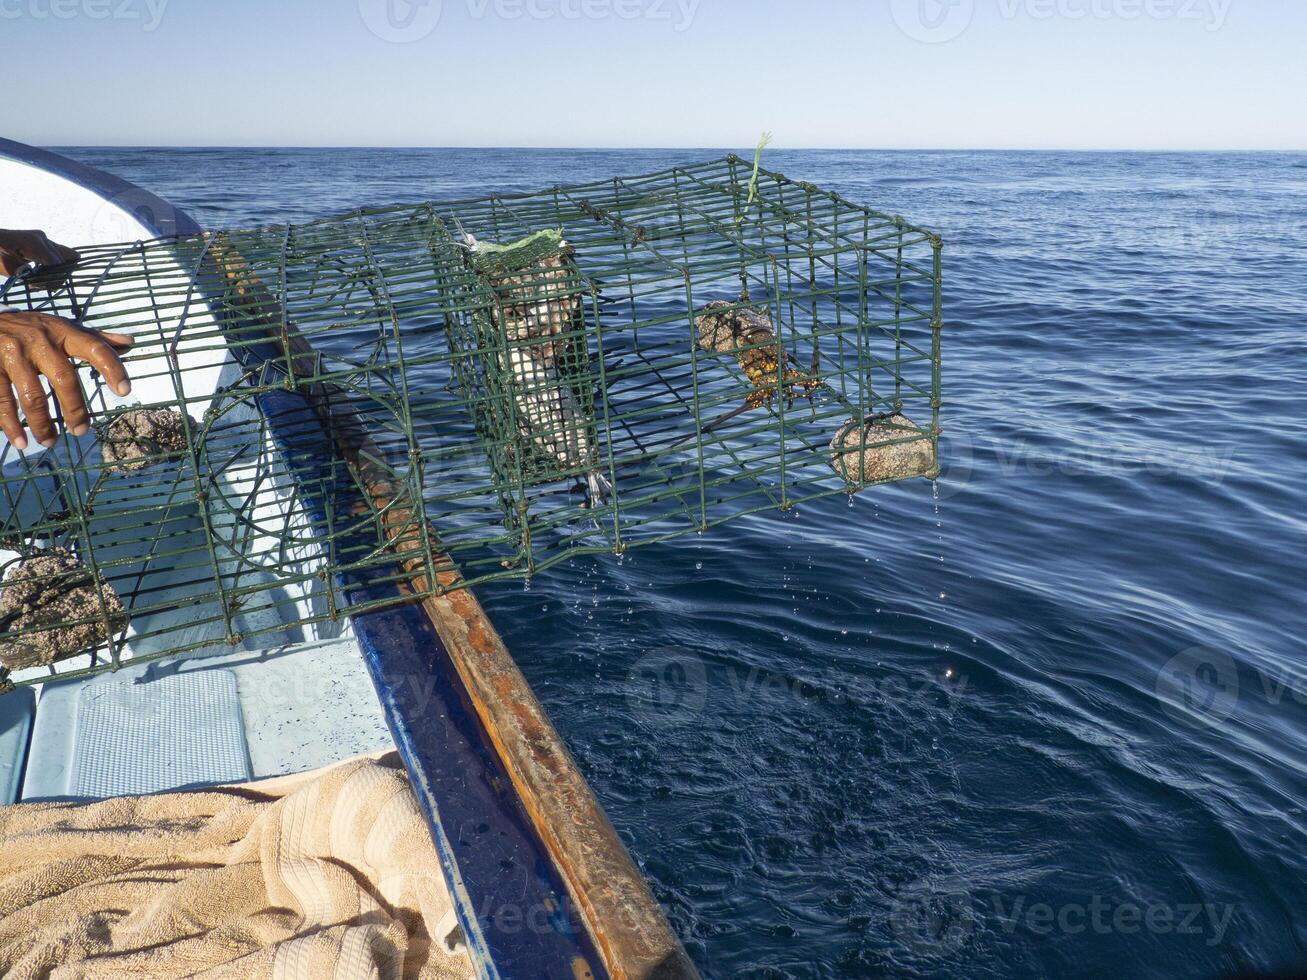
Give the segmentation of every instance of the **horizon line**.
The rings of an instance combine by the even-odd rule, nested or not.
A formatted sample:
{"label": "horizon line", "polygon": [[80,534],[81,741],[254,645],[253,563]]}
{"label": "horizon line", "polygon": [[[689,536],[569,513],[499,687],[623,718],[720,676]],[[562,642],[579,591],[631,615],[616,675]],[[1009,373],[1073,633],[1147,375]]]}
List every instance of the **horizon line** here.
{"label": "horizon line", "polygon": [[[35,143],[31,145],[52,149],[110,149],[225,150],[248,149],[305,150],[510,150],[610,152],[720,151],[731,147],[719,146],[668,145],[660,146],[606,145],[575,146],[450,144],[446,145],[360,144],[275,144],[253,143],[215,144],[193,143]],[[858,152],[917,153],[1134,153],[1147,154],[1170,153],[1209,154],[1230,153],[1275,153],[1298,154],[1307,153],[1307,147],[1110,147],[940,146],[936,147],[878,146],[782,146],[773,144],[768,148],[774,152]]]}

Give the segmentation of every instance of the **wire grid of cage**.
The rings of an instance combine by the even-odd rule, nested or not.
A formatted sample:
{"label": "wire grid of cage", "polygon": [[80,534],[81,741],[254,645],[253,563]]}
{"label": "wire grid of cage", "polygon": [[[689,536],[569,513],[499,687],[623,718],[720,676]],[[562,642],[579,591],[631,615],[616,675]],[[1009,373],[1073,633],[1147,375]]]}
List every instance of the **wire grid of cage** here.
{"label": "wire grid of cage", "polygon": [[[0,301],[61,314],[138,338],[127,363],[138,395],[121,400],[88,371],[82,376],[98,421],[95,433],[47,451],[0,449],[0,536],[29,581],[81,596],[82,608],[28,608],[37,592],[9,571],[0,594],[0,652],[19,651],[17,681],[40,679],[52,654],[29,638],[71,625],[84,628],[54,658],[79,654],[60,670],[111,668],[121,655],[158,656],[224,644],[271,645],[275,633],[324,635],[346,615],[377,604],[537,571],[577,553],[620,551],[718,525],[743,515],[894,480],[935,475],[940,401],[940,238],[804,183],[728,159],[647,176],[468,201],[364,210],[308,223],[84,250],[79,267],[56,285],[9,282]],[[140,468],[121,464],[114,423],[145,409],[171,413],[173,435],[136,439],[147,450]],[[344,574],[356,582],[397,583],[401,597],[348,601],[330,583]],[[71,555],[43,568],[32,558]]]}
{"label": "wire grid of cage", "polygon": [[[93,432],[79,438],[65,432],[53,448],[0,446],[0,683],[7,687],[113,669],[122,661],[236,648],[257,649],[338,635],[348,615],[401,599],[350,595],[335,586],[339,576],[403,584],[409,594],[420,594],[435,580],[421,523],[411,518],[420,508],[421,470],[407,453],[373,453],[362,472],[342,439],[332,438],[323,424],[324,413],[347,414],[382,443],[408,438],[403,402],[378,373],[326,355],[270,357],[267,337],[285,324],[284,312],[258,284],[225,236],[84,248],[79,266],[56,281],[15,277],[0,292],[0,305],[60,315],[90,327],[132,334],[136,344],[125,358],[134,392],[121,398],[90,368],[78,372],[94,421]],[[292,370],[313,372],[317,386],[305,385]]]}
{"label": "wire grid of cage", "polygon": [[[558,228],[567,245],[543,261],[529,250],[516,269],[492,268],[505,260],[500,249],[478,273],[468,305],[452,309],[448,333],[465,399],[472,406],[506,520],[509,570],[539,569],[576,553],[624,549],[707,528],[761,509],[787,508],[819,497],[912,477],[937,475],[940,396],[941,240],[901,219],[853,205],[833,193],[762,170],[755,186],[747,163],[732,158],[645,176],[449,205],[455,240],[504,243]],[[593,491],[593,470],[614,490],[606,501]]]}

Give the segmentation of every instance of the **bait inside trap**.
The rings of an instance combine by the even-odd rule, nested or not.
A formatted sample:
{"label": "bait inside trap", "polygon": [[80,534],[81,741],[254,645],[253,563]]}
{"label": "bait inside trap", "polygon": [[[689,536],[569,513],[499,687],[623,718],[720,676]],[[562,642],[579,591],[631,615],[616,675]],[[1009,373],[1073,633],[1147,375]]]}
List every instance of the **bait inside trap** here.
{"label": "bait inside trap", "polygon": [[0,544],[8,571],[0,585],[0,658],[7,683],[31,683],[50,671],[110,670],[122,656],[153,657],[216,646],[266,647],[310,623],[334,623],[372,607],[367,582],[400,582],[411,597],[539,570],[576,554],[624,550],[719,525],[746,514],[938,472],[941,240],[927,231],[770,172],[730,158],[697,166],[535,193],[362,211],[306,224],[83,249],[83,262],[53,289],[10,282],[0,302],[74,317],[89,327],[131,333],[138,343],[126,360],[137,394],[122,400],[83,370],[97,426],[88,437],[64,436],[56,450],[0,451]]}

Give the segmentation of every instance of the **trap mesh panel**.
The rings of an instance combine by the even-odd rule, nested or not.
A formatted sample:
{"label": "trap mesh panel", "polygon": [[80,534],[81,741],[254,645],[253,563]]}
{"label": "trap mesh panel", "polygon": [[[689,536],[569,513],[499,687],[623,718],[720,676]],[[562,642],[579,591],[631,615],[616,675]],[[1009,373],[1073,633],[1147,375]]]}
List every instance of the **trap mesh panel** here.
{"label": "trap mesh panel", "polygon": [[[78,268],[57,284],[12,280],[0,295],[0,304],[79,318],[87,327],[133,334],[136,344],[124,359],[133,382],[133,394],[121,398],[85,367],[79,374],[94,418],[93,431],[80,439],[64,433],[54,449],[0,450],[0,680],[5,686],[110,669],[120,661],[243,646],[254,649],[336,632],[344,616],[408,599],[381,591],[348,600],[334,584],[338,576],[403,585],[411,596],[435,579],[420,520],[421,474],[416,452],[368,451],[371,446],[403,444],[412,432],[402,398],[383,374],[319,353],[283,357],[269,339],[285,324],[284,312],[222,236],[83,249]],[[334,435],[321,421],[331,413],[352,420]]]}
{"label": "trap mesh panel", "polygon": [[[87,326],[135,333],[139,344],[126,361],[138,389],[155,392],[147,405],[179,416],[172,444],[151,443],[149,465],[137,471],[118,464],[112,421],[132,405],[90,380],[99,434],[19,459],[6,448],[0,490],[9,503],[4,546],[31,559],[66,552],[69,568],[37,567],[31,578],[77,582],[90,632],[78,637],[110,662],[125,642],[133,655],[161,655],[353,613],[329,584],[336,575],[401,582],[411,595],[528,573],[578,553],[622,550],[713,526],[741,515],[898,479],[935,475],[939,408],[940,240],[929,232],[764,170],[751,187],[752,167],[731,158],[642,177],[471,201],[364,211],[290,228],[267,228],[88,250],[78,270],[52,295],[12,284],[1,299],[79,315]],[[59,609],[0,623],[0,653]],[[154,575],[156,553],[188,571],[185,586]],[[190,606],[206,627],[193,636],[175,614]]]}
{"label": "trap mesh panel", "polygon": [[[828,192],[763,171],[751,197],[749,166],[734,158],[642,177],[448,205],[451,236],[502,244],[559,228],[567,244],[566,277],[538,261],[506,279],[503,268],[473,275],[471,302],[453,306],[447,335],[462,397],[470,404],[506,519],[502,561],[511,569],[542,567],[576,552],[618,550],[705,528],[759,509],[782,507],[876,483],[937,473],[940,347],[940,239],[897,218],[857,207]],[[605,505],[579,512],[580,503],[595,504],[587,482],[592,470],[614,489]],[[548,329],[525,327],[531,303],[547,307]],[[439,511],[446,479],[428,499]]]}

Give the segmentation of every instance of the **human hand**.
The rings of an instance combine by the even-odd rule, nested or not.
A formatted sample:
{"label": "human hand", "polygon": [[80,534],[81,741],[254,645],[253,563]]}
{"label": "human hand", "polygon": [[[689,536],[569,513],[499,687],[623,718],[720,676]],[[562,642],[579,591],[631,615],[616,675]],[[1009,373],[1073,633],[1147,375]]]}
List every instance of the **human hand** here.
{"label": "human hand", "polygon": [[20,231],[0,229],[0,273],[7,277],[13,275],[30,262],[42,266],[59,266],[80,261],[80,254],[72,249],[54,242],[40,230]]}
{"label": "human hand", "polygon": [[132,386],[119,356],[135,343],[130,336],[89,330],[62,318],[41,313],[10,311],[0,313],[0,429],[16,449],[25,449],[28,443],[18,414],[19,405],[36,439],[47,448],[53,446],[57,436],[46,393],[39,378],[46,376],[63,414],[64,427],[76,437],[89,431],[90,415],[72,359],[76,357],[93,366],[120,397],[129,394]]}

